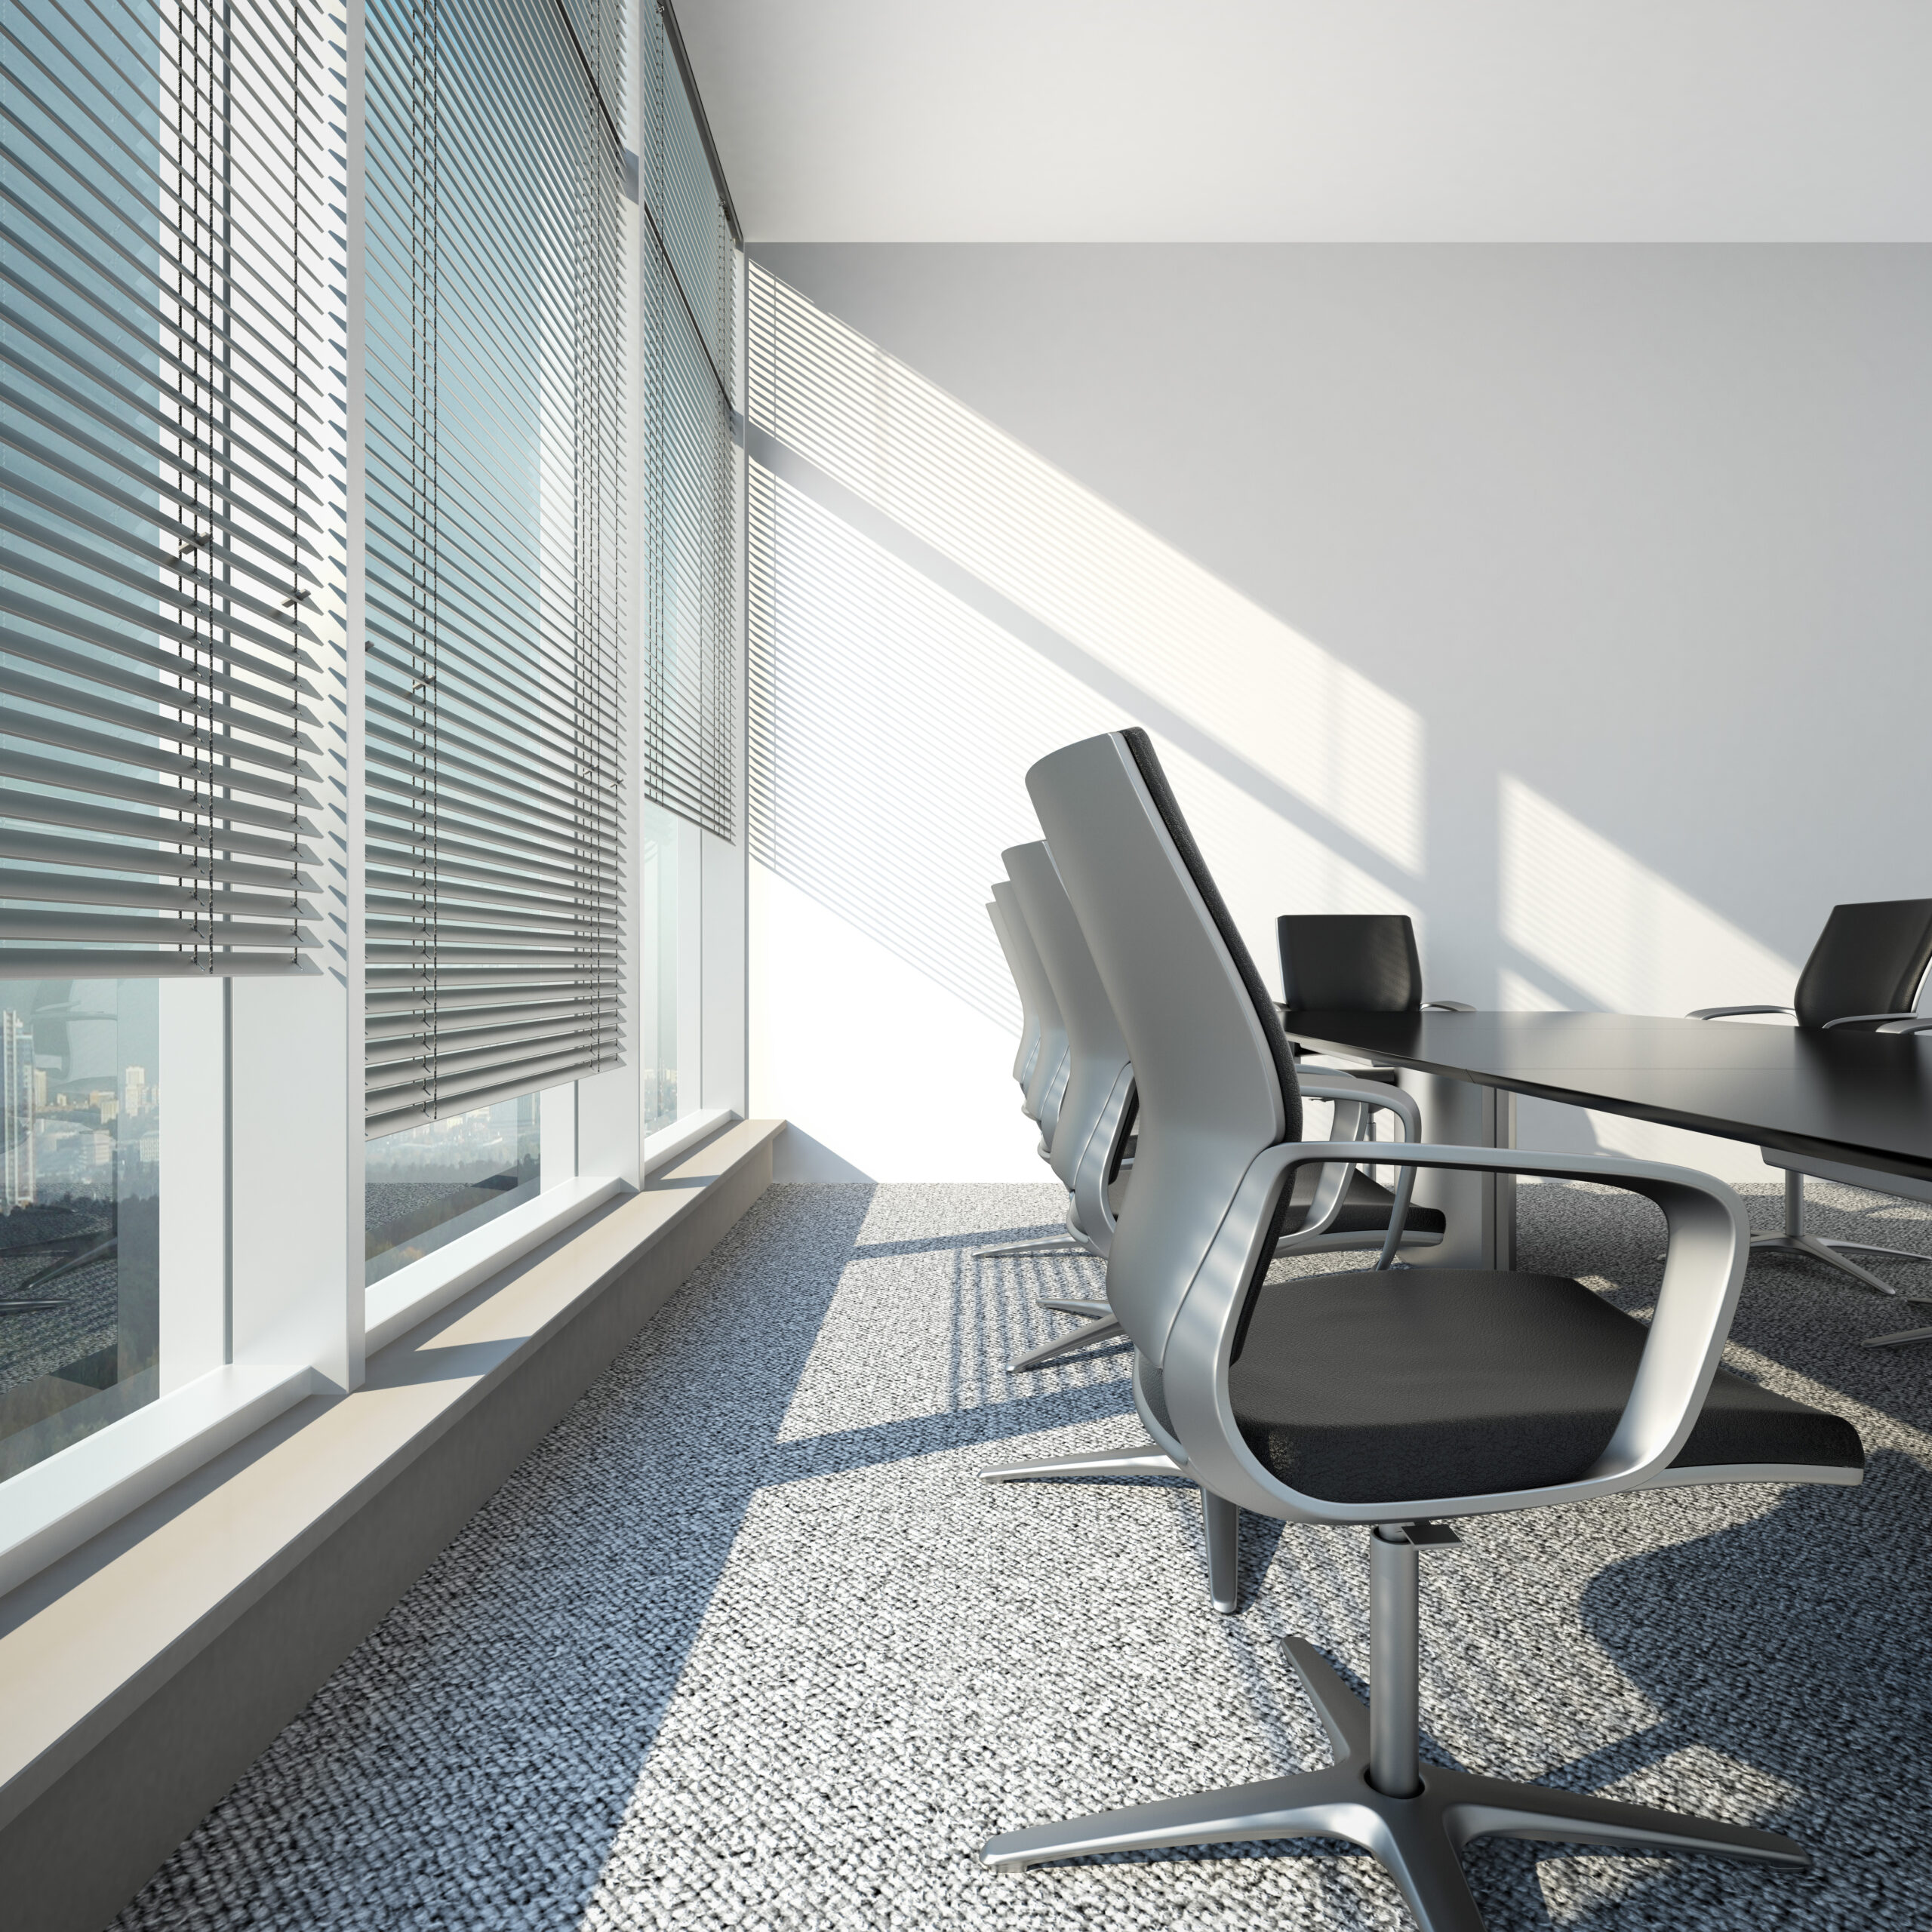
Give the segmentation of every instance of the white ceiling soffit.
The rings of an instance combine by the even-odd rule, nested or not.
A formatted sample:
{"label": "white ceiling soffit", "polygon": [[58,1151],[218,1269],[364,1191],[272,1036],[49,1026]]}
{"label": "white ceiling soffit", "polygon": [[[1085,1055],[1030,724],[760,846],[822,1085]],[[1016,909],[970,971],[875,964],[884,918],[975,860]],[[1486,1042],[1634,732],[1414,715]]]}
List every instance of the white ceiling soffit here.
{"label": "white ceiling soffit", "polygon": [[753,241],[1671,242],[1932,240],[1932,0],[681,0],[679,17],[735,199]]}

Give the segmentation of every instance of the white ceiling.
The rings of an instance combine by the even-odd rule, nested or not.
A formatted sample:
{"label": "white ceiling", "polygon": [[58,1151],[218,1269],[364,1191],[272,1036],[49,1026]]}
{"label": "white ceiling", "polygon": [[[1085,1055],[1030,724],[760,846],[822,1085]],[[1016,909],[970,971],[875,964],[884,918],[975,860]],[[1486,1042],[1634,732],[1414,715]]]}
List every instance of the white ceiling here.
{"label": "white ceiling", "polygon": [[772,241],[1748,242],[1932,240],[1932,0],[679,0],[679,18],[747,236]]}

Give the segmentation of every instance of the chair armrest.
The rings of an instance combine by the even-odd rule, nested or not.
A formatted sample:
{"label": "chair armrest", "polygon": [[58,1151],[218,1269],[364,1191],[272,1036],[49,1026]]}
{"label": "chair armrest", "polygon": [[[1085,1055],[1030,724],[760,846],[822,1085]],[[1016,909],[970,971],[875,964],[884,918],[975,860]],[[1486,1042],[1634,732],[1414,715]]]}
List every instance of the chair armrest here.
{"label": "chair armrest", "polygon": [[1663,1282],[1626,1407],[1602,1457],[1578,1479],[1533,1491],[1348,1505],[1296,1491],[1272,1475],[1247,1448],[1234,1418],[1227,1388],[1232,1344],[1280,1191],[1300,1165],[1349,1158],[1359,1143],[1291,1143],[1265,1150],[1252,1162],[1174,1320],[1158,1358],[1166,1403],[1192,1467],[1204,1485],[1238,1506],[1293,1520],[1361,1524],[1480,1514],[1617,1493],[1643,1486],[1666,1471],[1689,1436],[1709,1392],[1734,1315],[1749,1249],[1749,1226],[1741,1201],[1724,1183],[1684,1168],[1611,1156],[1572,1155],[1422,1144],[1379,1147],[1377,1164],[1604,1183],[1643,1195],[1658,1204],[1667,1221],[1668,1244]]}
{"label": "chair armrest", "polygon": [[1902,1018],[1875,1029],[1879,1033],[1897,1035],[1911,1035],[1932,1029],[1932,1016],[1921,1017],[1915,1015],[1909,1018]]}
{"label": "chair armrest", "polygon": [[[1825,1023],[1820,1030],[1829,1030],[1844,1026],[1884,1022],[1910,1022],[1919,1017],[1914,1012],[1895,1012],[1847,1015]],[[1894,1030],[1890,1026],[1875,1027],[1875,1030]],[[1907,1026],[1901,1026],[1896,1030],[1907,1031],[1913,1029]]]}
{"label": "chair armrest", "polygon": [[1746,1015],[1781,1014],[1795,1014],[1794,1010],[1788,1006],[1751,1004],[1729,1007],[1718,1007],[1692,1011],[1686,1017],[1703,1020],[1708,1020]]}
{"label": "chair armrest", "polygon": [[1400,1088],[1379,1083],[1355,1080],[1343,1074],[1324,1070],[1315,1078],[1297,1078],[1301,1097],[1338,1103],[1353,1102],[1367,1109],[1389,1111],[1398,1115],[1402,1121],[1406,1140],[1417,1141],[1421,1134],[1420,1109],[1414,1097]]}
{"label": "chair armrest", "polygon": [[1435,1010],[1460,1013],[1473,1013],[1478,1009],[1470,1004],[1451,1000],[1432,1000],[1423,1002],[1422,1011]]}
{"label": "chair armrest", "polygon": [[[1404,1140],[1412,1143],[1420,1140],[1422,1131],[1420,1108],[1414,1097],[1398,1088],[1350,1081],[1331,1074],[1318,1081],[1299,1081],[1303,1096],[1336,1102],[1336,1138],[1341,1138],[1343,1105],[1355,1103],[1354,1143],[1360,1146],[1368,1111],[1378,1108],[1395,1114],[1401,1122]],[[1306,1223],[1284,1244],[1292,1252],[1294,1243],[1306,1242],[1325,1234],[1337,1217],[1346,1201],[1350,1167],[1337,1164],[1325,1168]],[[1398,1252],[1413,1196],[1416,1168],[1404,1164],[1395,1192],[1386,1235],[1376,1265],[1379,1271],[1391,1267]],[[1378,1157],[1373,1164],[1385,1164]]]}

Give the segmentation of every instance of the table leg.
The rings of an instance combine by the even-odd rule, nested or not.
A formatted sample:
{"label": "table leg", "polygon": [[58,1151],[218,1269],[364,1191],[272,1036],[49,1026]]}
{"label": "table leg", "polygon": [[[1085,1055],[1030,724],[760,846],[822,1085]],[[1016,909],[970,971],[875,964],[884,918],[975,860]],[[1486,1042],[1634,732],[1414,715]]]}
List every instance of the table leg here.
{"label": "table leg", "polygon": [[[1515,1177],[1424,1170],[1418,1177],[1414,1196],[1417,1204],[1435,1208],[1444,1213],[1447,1225],[1440,1245],[1405,1248],[1402,1259],[1417,1267],[1511,1269],[1515,1263]],[[1398,1077],[1401,1088],[1415,1097],[1421,1109],[1424,1138],[1432,1144],[1509,1148],[1515,1144],[1515,1095],[1498,1089],[1404,1069]]]}

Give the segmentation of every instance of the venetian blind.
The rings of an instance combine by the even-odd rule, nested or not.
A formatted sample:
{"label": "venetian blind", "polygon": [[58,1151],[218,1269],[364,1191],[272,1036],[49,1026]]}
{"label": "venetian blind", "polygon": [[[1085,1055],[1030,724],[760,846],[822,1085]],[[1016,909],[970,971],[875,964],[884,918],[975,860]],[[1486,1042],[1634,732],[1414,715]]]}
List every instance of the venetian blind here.
{"label": "venetian blind", "polygon": [[626,603],[626,263],[622,0],[371,0],[367,16],[367,1132],[377,1136],[592,1073],[619,1060]]}
{"label": "venetian blind", "polygon": [[645,795],[721,838],[734,836],[737,721],[734,420],[736,249],[734,226],[680,52],[674,19],[651,6],[644,34],[640,186],[648,217],[643,277],[645,376],[642,457],[646,516],[645,713],[639,764]]}
{"label": "venetian blind", "polygon": [[337,539],[321,528],[318,379],[328,337],[323,187],[329,171],[330,53],[296,6],[264,0],[242,9],[208,0],[5,0],[0,17],[0,976],[223,974],[297,969],[309,944],[310,783],[315,777],[318,568]]}

